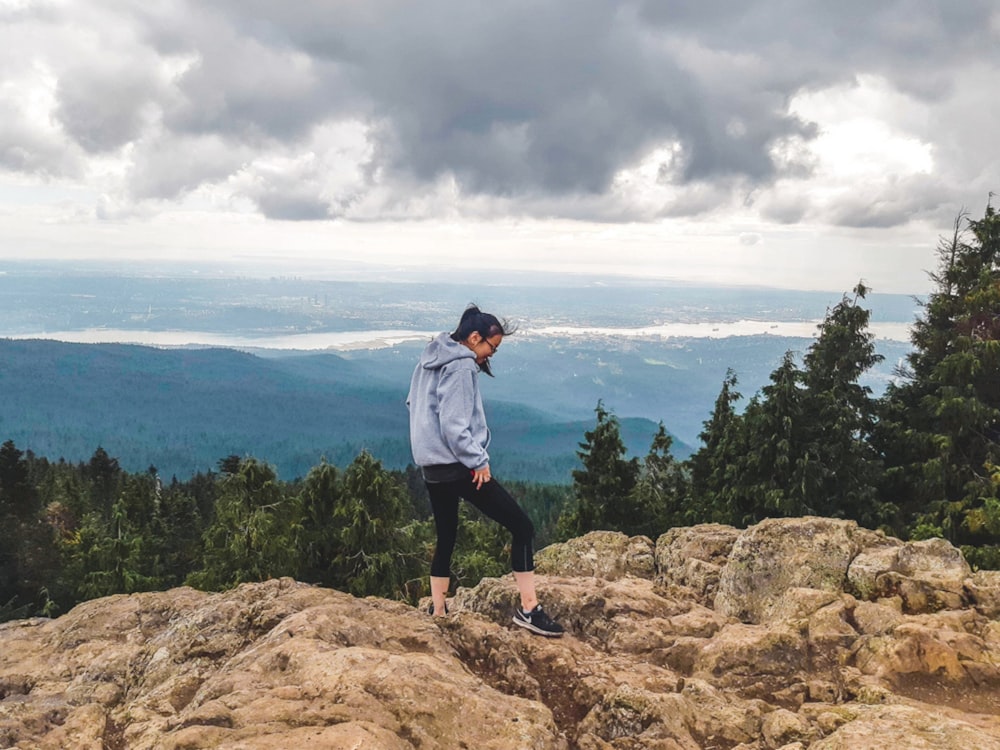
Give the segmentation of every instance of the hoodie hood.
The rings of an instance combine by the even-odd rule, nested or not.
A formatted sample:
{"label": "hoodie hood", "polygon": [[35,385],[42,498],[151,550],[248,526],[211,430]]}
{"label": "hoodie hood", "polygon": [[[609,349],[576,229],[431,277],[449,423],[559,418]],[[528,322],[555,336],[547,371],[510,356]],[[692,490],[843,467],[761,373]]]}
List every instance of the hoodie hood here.
{"label": "hoodie hood", "polygon": [[441,333],[432,340],[421,355],[420,364],[423,369],[435,370],[459,359],[468,358],[475,360],[475,353],[463,344],[452,340],[449,333]]}

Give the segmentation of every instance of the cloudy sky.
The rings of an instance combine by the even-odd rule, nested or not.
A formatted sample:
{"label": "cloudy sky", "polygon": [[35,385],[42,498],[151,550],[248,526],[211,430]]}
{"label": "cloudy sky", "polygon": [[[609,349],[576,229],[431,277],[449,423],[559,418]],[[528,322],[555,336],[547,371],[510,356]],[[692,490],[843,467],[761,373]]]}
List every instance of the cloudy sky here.
{"label": "cloudy sky", "polygon": [[793,0],[618,0],[284,0],[0,0],[0,259],[82,258],[237,262],[329,275],[370,263],[373,270],[434,269],[473,281],[512,271],[588,272],[680,280],[846,290],[863,277],[878,292],[924,292],[937,243],[962,209],[981,217],[991,191],[1000,191],[1000,96],[1000,4],[995,0]]}

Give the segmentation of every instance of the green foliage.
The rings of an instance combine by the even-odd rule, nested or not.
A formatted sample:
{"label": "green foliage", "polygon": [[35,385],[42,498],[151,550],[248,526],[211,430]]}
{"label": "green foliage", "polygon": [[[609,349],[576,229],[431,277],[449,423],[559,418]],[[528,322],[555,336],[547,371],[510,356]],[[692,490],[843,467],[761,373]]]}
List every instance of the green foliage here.
{"label": "green foliage", "polygon": [[58,569],[58,552],[52,541],[48,526],[41,521],[41,495],[31,474],[35,456],[18,449],[13,442],[8,440],[0,448],[0,602],[4,603],[0,610],[0,621],[35,613],[37,602],[45,600],[40,594],[46,580]]}
{"label": "green foliage", "polygon": [[298,557],[298,579],[331,587],[336,585],[337,577],[334,564],[340,551],[341,543],[338,529],[332,522],[336,510],[341,500],[341,486],[339,473],[336,467],[323,461],[311,470],[302,485],[296,504],[297,521],[293,528],[294,543]]}
{"label": "green foliage", "polygon": [[199,507],[197,496],[190,487],[175,483],[163,488],[158,476],[152,475],[153,491],[156,502],[143,544],[150,561],[149,573],[155,576],[162,587],[181,585],[189,573],[199,567],[202,557],[203,514]]}
{"label": "green foliage", "polygon": [[[400,472],[387,471],[372,455],[362,451],[344,471],[322,460],[302,481],[281,482],[273,467],[251,458],[221,460],[221,474],[200,474],[185,482],[162,483],[154,466],[138,474],[128,474],[101,448],[84,464],[53,463],[22,452],[10,442],[0,449],[0,504],[6,521],[0,528],[4,588],[0,620],[35,615],[51,616],[95,596],[165,588],[186,583],[208,589],[220,589],[284,574],[358,594],[403,598],[414,603],[426,590],[426,574],[435,539],[424,487],[417,469]],[[461,585],[472,586],[483,576],[503,575],[509,568],[509,534],[501,527],[463,503],[454,564]],[[569,492],[568,487],[514,483],[536,521],[554,524]]]}
{"label": "green foliage", "polygon": [[130,593],[158,588],[159,580],[143,572],[143,562],[149,559],[144,552],[144,538],[134,518],[130,518],[123,497],[113,505],[110,522],[103,522],[96,513],[88,515],[80,535],[86,539],[82,555],[85,567],[79,589],[82,598],[94,598],[119,593]]}
{"label": "green foliage", "polygon": [[735,491],[738,464],[746,452],[741,417],[737,414],[734,406],[742,396],[736,389],[738,380],[735,372],[730,369],[727,373],[709,419],[705,421],[700,437],[703,445],[687,462],[690,474],[690,490],[689,517],[692,522],[710,522],[736,525],[738,521],[737,496]]}
{"label": "green foliage", "polygon": [[189,585],[211,590],[225,589],[245,582],[259,581],[293,573],[294,556],[290,542],[289,510],[291,502],[285,495],[272,467],[250,458],[242,461],[236,473],[225,475],[220,481],[220,492],[215,505],[215,517],[203,534],[204,549],[203,568],[188,577]]}
{"label": "green foliage", "polygon": [[962,215],[956,221],[953,237],[939,246],[939,268],[932,278],[937,286],[924,305],[924,314],[913,326],[912,340],[915,347],[903,382],[886,392],[876,442],[885,455],[887,468],[884,494],[897,498],[901,509],[896,525],[921,533],[927,528],[939,529],[942,535],[959,545],[994,545],[1000,542],[1000,527],[996,522],[996,505],[1000,492],[996,468],[1000,463],[1000,301],[1000,217],[988,206],[984,218],[975,222]]}
{"label": "green foliage", "polygon": [[652,441],[649,452],[643,461],[638,480],[630,499],[636,515],[633,533],[640,533],[654,539],[672,527],[687,525],[689,516],[686,505],[689,493],[687,472],[681,463],[677,461],[671,453],[672,439],[661,422],[659,428]]}
{"label": "green foliage", "polygon": [[1000,570],[1000,545],[991,544],[982,546],[962,545],[960,549],[970,566],[975,570],[985,569],[992,570]]}
{"label": "green foliage", "polygon": [[713,411],[702,432],[703,447],[690,458],[691,506],[686,518],[744,526],[772,516],[818,515],[853,518],[869,526],[877,525],[891,514],[893,507],[877,501],[881,472],[879,457],[870,442],[877,408],[869,389],[859,384],[858,379],[880,360],[867,327],[870,313],[858,304],[868,291],[859,283],[853,299],[845,297],[826,316],[800,367],[788,351],[765,385],[739,416],[733,407],[738,398],[736,373],[728,372]]}
{"label": "green foliage", "polygon": [[404,485],[367,452],[361,452],[345,472],[340,497],[334,508],[332,521],[339,534],[339,551],[334,560],[338,586],[356,594],[372,594],[389,597],[404,597],[408,582],[421,574],[422,561],[418,558],[417,528],[407,525],[407,501]]}
{"label": "green foliage", "polygon": [[859,305],[869,291],[860,283],[855,287],[853,299],[846,296],[828,313],[820,327],[819,336],[804,357],[803,383],[806,394],[806,415],[814,481],[808,500],[812,512],[823,516],[851,518],[872,529],[886,521],[895,510],[893,505],[880,503],[878,492],[883,469],[880,458],[871,443],[878,408],[869,388],[860,384],[858,379],[883,359],[875,352],[874,337],[868,330],[870,311]]}
{"label": "green foliage", "polygon": [[802,375],[789,351],[771,377],[771,383],[761,389],[761,395],[751,400],[742,418],[742,426],[745,431],[744,444],[750,448],[738,465],[737,503],[738,525],[746,525],[770,516],[792,516],[810,512],[811,508],[807,499],[814,487],[816,473],[807,432],[809,428],[805,406],[805,394],[801,385]]}
{"label": "green foliage", "polygon": [[616,416],[603,407],[603,403],[599,401],[595,409],[597,420],[594,429],[586,432],[578,454],[584,468],[573,471],[575,505],[560,521],[558,535],[563,538],[578,536],[592,530],[617,530],[632,534],[640,521],[635,512],[633,491],[640,475],[638,458],[626,458],[626,449],[621,437],[620,424]]}

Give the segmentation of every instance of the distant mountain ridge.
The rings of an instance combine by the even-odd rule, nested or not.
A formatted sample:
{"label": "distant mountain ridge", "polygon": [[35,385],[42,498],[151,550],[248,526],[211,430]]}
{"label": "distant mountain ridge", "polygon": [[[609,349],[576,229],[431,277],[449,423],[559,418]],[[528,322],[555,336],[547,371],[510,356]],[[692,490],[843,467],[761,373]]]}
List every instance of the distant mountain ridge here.
{"label": "distant mountain ridge", "polygon": [[[333,354],[269,359],[230,349],[165,349],[119,344],[75,344],[38,340],[0,340],[0,440],[12,439],[20,447],[52,459],[87,460],[99,445],[132,472],[155,466],[162,476],[185,478],[198,471],[214,469],[219,459],[231,454],[252,455],[274,465],[284,479],[302,476],[323,459],[342,466],[365,448],[393,469],[410,463],[405,398],[408,380],[397,375],[411,363],[401,364],[386,378],[378,359],[349,359]],[[575,451],[592,421],[565,418],[521,403],[486,398],[495,449],[494,464],[499,475],[531,481],[568,482],[578,462]],[[657,425],[650,419],[622,418],[622,436],[635,454],[645,454]],[[687,456],[692,448],[675,442],[678,456]]]}

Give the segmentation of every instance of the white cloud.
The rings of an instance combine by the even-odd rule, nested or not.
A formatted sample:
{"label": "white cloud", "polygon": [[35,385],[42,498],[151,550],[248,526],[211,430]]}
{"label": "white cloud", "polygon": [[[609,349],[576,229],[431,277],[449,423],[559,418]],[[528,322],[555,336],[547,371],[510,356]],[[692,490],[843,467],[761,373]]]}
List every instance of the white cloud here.
{"label": "white cloud", "polygon": [[[530,233],[497,233],[531,247],[519,263],[574,263],[572,253],[542,226],[564,222],[585,227],[586,247],[606,248],[611,266],[670,275],[685,265],[693,275],[735,272],[757,280],[790,267],[834,238],[870,249],[864,237],[911,248],[915,232],[930,231],[929,247],[962,206],[975,210],[1000,183],[1000,162],[994,146],[1000,99],[990,95],[1000,67],[999,16],[991,0],[969,0],[947,7],[931,0],[891,0],[881,3],[801,1],[794,14],[775,0],[680,5],[628,0],[566,0],[468,5],[457,0],[274,3],[263,0],[168,0],[130,5],[106,0],[0,0],[0,201],[34,205],[33,221],[50,209],[54,228],[67,217],[129,234],[134,247],[155,248],[173,236],[182,244],[217,221],[222,233],[254,217],[260,223],[243,241],[313,246],[316,233],[351,224],[353,238],[379,235],[383,257],[407,256],[411,229],[467,225],[480,243],[486,227],[531,226]],[[39,238],[7,211],[7,229],[45,248],[73,248],[71,237]],[[689,244],[677,256],[663,250],[680,237]],[[809,247],[796,251],[786,239],[797,238]],[[78,252],[100,252],[97,239]],[[734,272],[725,253],[741,255]]]}

